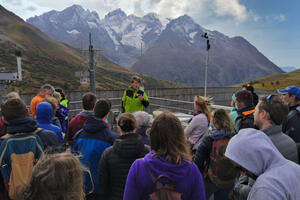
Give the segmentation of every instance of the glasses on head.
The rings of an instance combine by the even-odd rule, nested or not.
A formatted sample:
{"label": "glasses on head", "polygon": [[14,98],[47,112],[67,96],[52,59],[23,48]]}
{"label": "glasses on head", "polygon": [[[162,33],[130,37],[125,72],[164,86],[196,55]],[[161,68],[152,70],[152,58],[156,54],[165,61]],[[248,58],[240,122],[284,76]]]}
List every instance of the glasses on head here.
{"label": "glasses on head", "polygon": [[266,99],[266,103],[269,105],[270,105],[270,101],[273,96],[277,96],[272,94],[270,95],[268,95]]}

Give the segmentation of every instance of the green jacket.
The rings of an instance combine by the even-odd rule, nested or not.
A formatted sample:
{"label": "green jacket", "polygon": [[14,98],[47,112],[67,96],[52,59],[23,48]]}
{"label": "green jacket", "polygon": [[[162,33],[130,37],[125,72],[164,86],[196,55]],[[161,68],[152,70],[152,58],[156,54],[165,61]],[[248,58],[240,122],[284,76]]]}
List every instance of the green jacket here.
{"label": "green jacket", "polygon": [[[141,111],[143,110],[143,106],[146,107],[149,105],[149,100],[145,92],[139,89],[138,87],[138,90],[134,91],[132,87],[130,85],[129,87],[124,93],[122,99],[122,112],[128,112],[133,113],[137,111]],[[141,95],[142,95],[144,99],[143,101],[139,100],[138,96]]]}

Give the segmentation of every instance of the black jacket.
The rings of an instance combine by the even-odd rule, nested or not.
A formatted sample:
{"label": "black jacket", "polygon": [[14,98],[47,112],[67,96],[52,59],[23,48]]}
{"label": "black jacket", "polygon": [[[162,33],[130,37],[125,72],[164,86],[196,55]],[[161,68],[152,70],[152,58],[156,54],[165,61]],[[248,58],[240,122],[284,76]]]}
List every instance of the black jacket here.
{"label": "black jacket", "polygon": [[300,105],[295,105],[297,106],[290,107],[290,110],[287,117],[284,121],[282,125],[282,132],[286,134],[292,138],[296,143],[300,143]]}
{"label": "black jacket", "polygon": [[143,138],[144,144],[149,145],[150,145],[150,141],[148,135],[147,137],[146,132],[149,127],[147,126],[143,126],[139,128],[136,132],[136,134],[138,134],[142,136]]}
{"label": "black jacket", "polygon": [[148,146],[144,145],[143,138],[139,135],[134,133],[120,136],[116,139],[113,145],[105,150],[102,155],[99,165],[98,171],[99,183],[105,194],[109,196],[108,200],[122,200],[125,187],[126,179],[131,165],[136,159],[144,157],[150,150]]}

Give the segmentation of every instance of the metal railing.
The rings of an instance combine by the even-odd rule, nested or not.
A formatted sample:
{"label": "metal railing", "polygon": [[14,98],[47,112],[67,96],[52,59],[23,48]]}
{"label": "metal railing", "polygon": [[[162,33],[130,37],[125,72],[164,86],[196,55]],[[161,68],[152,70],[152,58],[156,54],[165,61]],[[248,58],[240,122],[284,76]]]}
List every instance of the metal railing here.
{"label": "metal railing", "polygon": [[[163,98],[155,97],[149,97],[150,102],[149,107],[144,110],[150,113],[151,113],[155,110],[161,108],[169,110],[173,112],[181,112],[187,114],[192,114],[194,111],[193,105],[194,103],[193,102],[180,100]],[[73,116],[78,113],[82,110],[81,105],[80,108],[71,108],[75,106],[72,105],[77,105],[83,103],[80,101],[71,101],[70,104],[71,109],[70,110],[71,115]],[[120,112],[121,106],[121,97],[119,98],[108,98],[112,103],[112,109],[119,109]],[[231,107],[218,105],[211,105],[212,110],[221,108],[229,112],[231,109]]]}

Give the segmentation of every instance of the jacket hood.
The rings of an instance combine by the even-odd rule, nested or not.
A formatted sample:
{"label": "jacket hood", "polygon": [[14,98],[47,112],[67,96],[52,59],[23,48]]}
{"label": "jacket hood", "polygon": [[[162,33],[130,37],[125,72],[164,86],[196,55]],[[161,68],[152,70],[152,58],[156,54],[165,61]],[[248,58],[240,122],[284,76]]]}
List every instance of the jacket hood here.
{"label": "jacket hood", "polygon": [[212,131],[210,133],[210,137],[217,140],[220,139],[221,139],[225,137],[229,137],[231,134],[229,131],[225,130],[221,129],[223,130],[212,129]]}
{"label": "jacket hood", "polygon": [[38,127],[38,123],[33,118],[29,117],[27,118],[20,118],[12,121],[8,124],[7,129],[7,133],[13,134],[16,133],[24,133],[31,132],[35,131]]}
{"label": "jacket hood", "polygon": [[180,180],[186,178],[187,176],[190,172],[190,164],[193,162],[184,161],[179,164],[173,164],[166,161],[164,157],[153,155],[156,153],[153,150],[144,157],[144,162],[148,165],[153,175],[157,177],[162,174],[167,175],[174,181]]}
{"label": "jacket hood", "polygon": [[88,133],[100,133],[98,132],[109,127],[107,125],[104,121],[95,119],[93,118],[87,118],[83,126],[83,130]]}
{"label": "jacket hood", "polygon": [[144,153],[144,145],[142,136],[139,135],[135,133],[131,133],[129,134],[123,135],[118,137],[115,141],[113,145],[113,149],[118,153],[118,155],[124,158],[134,158],[141,154],[143,151]]}
{"label": "jacket hood", "polygon": [[51,104],[47,102],[42,102],[37,106],[36,113],[36,118],[39,124],[40,123],[51,123],[53,115],[53,110]]}
{"label": "jacket hood", "polygon": [[246,128],[239,131],[240,132],[230,140],[226,149],[225,156],[227,157],[244,168],[258,176],[271,169],[284,164],[289,161],[284,158],[274,145],[267,135],[261,131],[254,129],[250,128]]}

